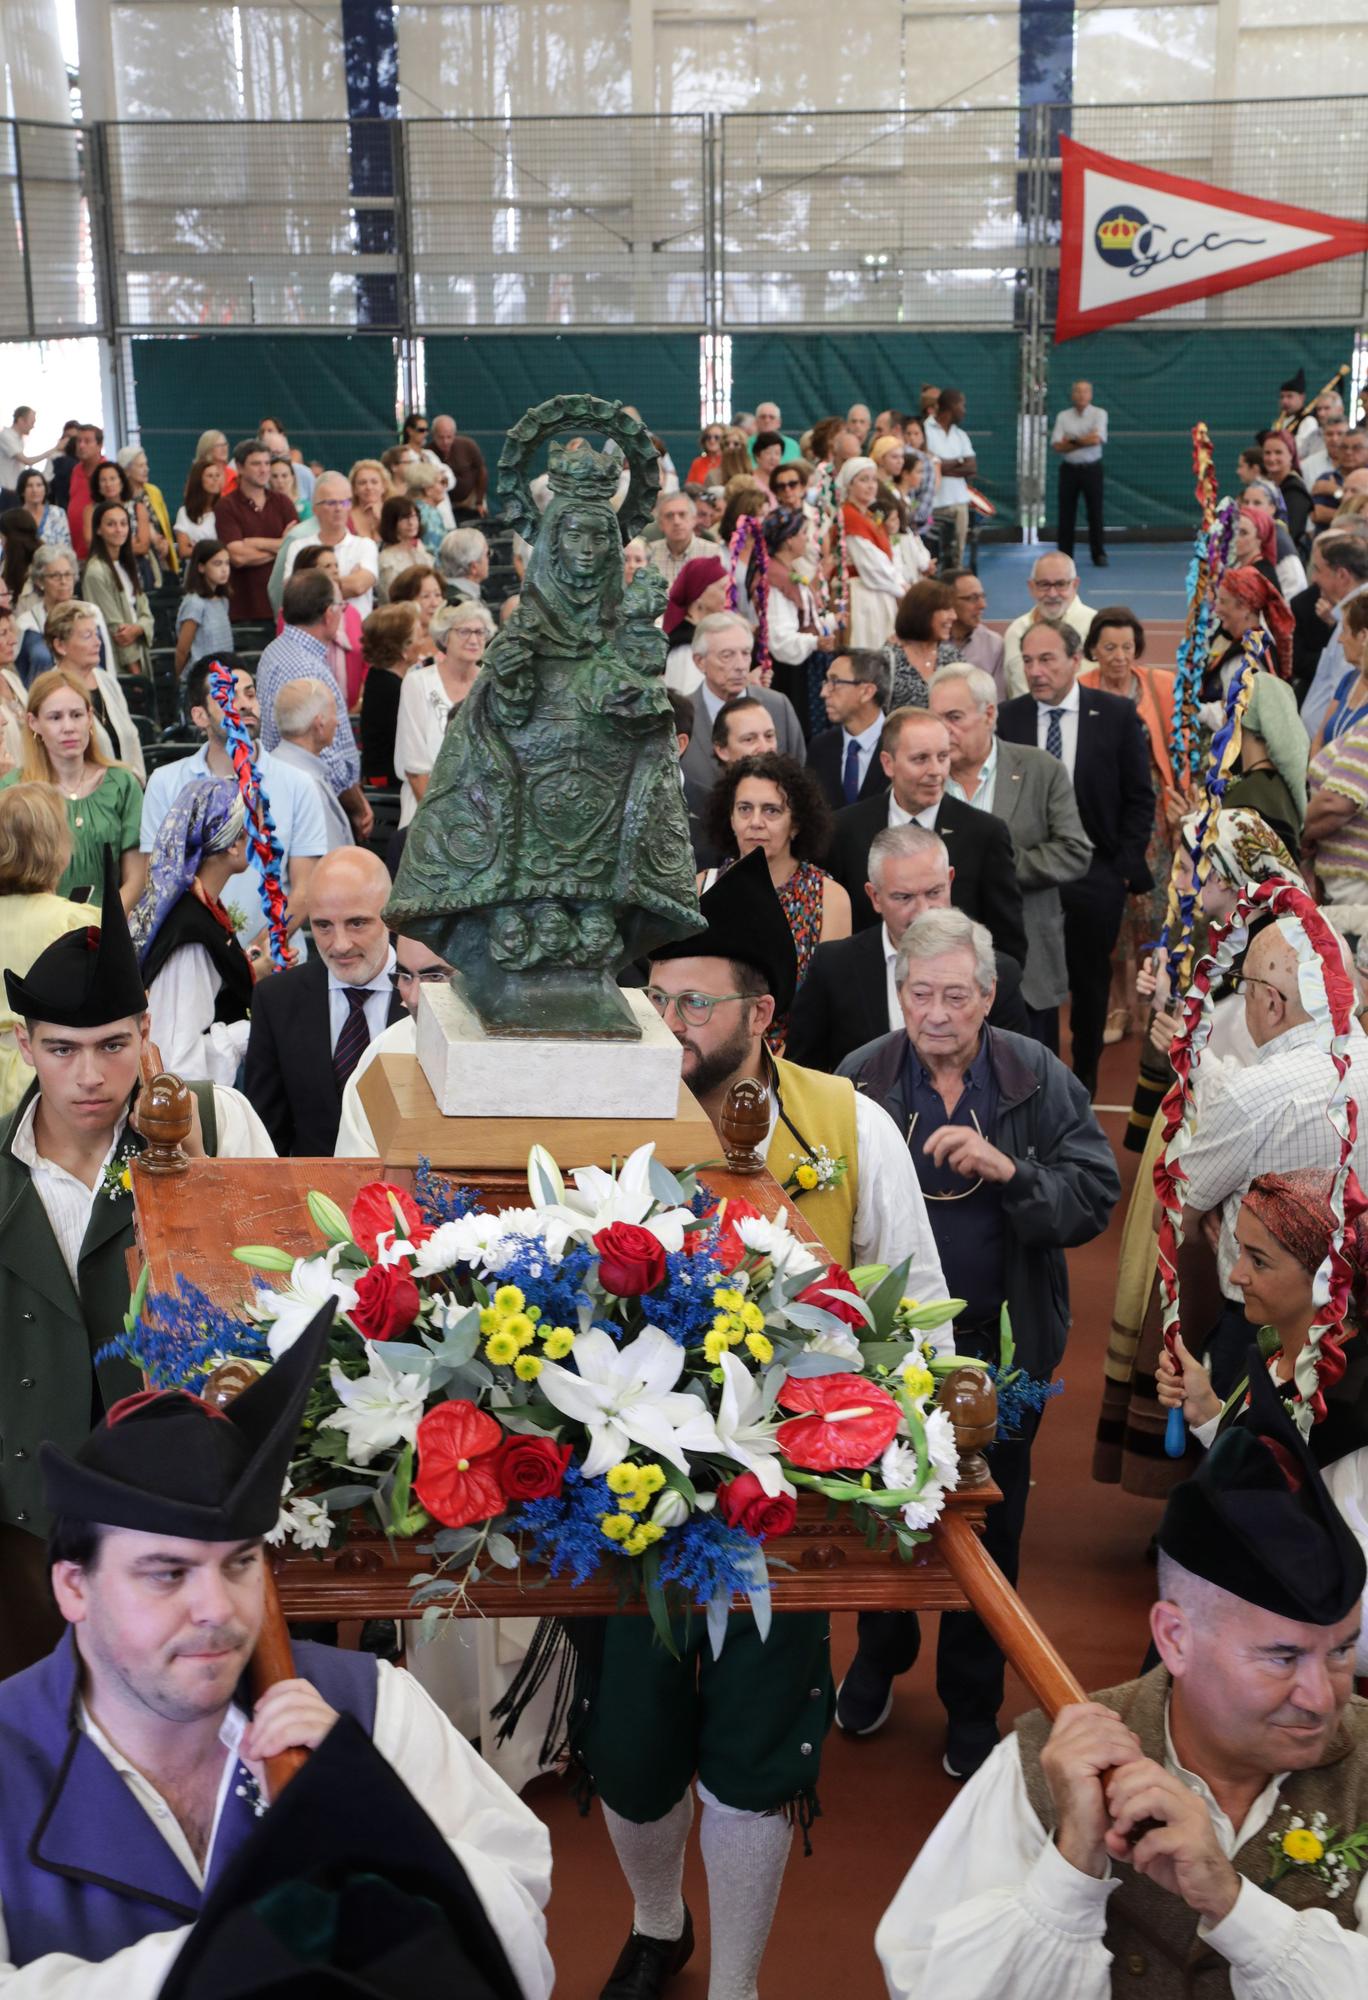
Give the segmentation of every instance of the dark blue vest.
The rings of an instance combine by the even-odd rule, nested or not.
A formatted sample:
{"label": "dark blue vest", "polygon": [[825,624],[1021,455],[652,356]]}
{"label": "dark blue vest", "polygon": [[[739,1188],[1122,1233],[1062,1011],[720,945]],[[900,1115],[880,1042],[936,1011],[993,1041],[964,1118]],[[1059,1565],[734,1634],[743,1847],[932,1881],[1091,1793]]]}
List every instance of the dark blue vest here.
{"label": "dark blue vest", "polygon": [[[252,1804],[231,1786],[217,1830],[206,1889],[199,1891],[121,1776],[77,1725],[78,1657],[70,1631],[46,1659],[0,1685],[0,1901],[12,1964],[20,1967],[51,1952],[64,1952],[97,1963],[151,1934],[194,1921],[202,1903],[256,1824]],[[314,1685],[333,1709],[351,1715],[372,1734],[378,1684],[373,1656],[303,1642],[294,1648],[297,1673]]]}

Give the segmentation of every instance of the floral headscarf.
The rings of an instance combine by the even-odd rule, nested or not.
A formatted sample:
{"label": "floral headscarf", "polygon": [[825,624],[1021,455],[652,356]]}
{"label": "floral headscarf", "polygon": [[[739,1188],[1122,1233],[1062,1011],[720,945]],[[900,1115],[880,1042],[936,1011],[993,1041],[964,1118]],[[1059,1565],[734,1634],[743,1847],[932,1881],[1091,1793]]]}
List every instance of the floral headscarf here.
{"label": "floral headscarf", "polygon": [[[1248,883],[1280,877],[1298,881],[1301,873],[1284,843],[1258,813],[1246,808],[1224,808],[1213,814],[1206,847],[1211,865],[1232,889],[1241,889]],[[1203,816],[1196,812],[1183,820],[1182,833],[1184,845],[1191,853]]]}
{"label": "floral headscarf", "polygon": [[[1331,1169],[1303,1169],[1259,1175],[1250,1185],[1242,1204],[1313,1278],[1324,1261],[1335,1225],[1330,1196],[1335,1176]],[[1351,1290],[1354,1317],[1362,1326],[1368,1304],[1368,1224],[1362,1215],[1345,1225],[1344,1253],[1353,1271]]]}
{"label": "floral headscarf", "polygon": [[160,826],[150,859],[148,885],[129,917],[129,929],[141,964],[145,962],[152,943],[170,911],[190,889],[204,857],[226,851],[242,834],[246,825],[245,809],[236,785],[225,779],[204,778],[189,783],[178,795]]}

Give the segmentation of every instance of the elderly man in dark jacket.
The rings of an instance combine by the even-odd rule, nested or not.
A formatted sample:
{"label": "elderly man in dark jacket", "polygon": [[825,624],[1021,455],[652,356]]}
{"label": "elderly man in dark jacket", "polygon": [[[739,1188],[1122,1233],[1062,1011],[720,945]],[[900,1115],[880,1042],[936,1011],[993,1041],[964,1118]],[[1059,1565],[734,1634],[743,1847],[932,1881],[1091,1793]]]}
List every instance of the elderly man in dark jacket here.
{"label": "elderly man in dark jacket", "polygon": [[[884,1107],[907,1137],[951,1297],[966,1300],[955,1329],[956,1350],[995,1361],[999,1353],[1001,1308],[1008,1307],[1019,1368],[1046,1380],[1062,1358],[1070,1322],[1065,1251],[1102,1233],[1121,1192],[1113,1153],[1092,1112],[1086,1086],[1038,1041],[987,1026],[996,986],[993,941],[987,930],[958,909],[924,913],[903,933],[895,973],[905,1026],[853,1052],[839,1070]],[[1003,1698],[1004,1657],[974,1613],[941,1616],[936,1688],[949,1718],[945,1767],[952,1777],[969,1777],[998,1740],[996,1717]],[[853,1734],[872,1734],[891,1710],[894,1677],[915,1661],[920,1635],[915,1614],[862,1614],[858,1653],[838,1694],[837,1721]],[[1030,1412],[991,1448],[990,1466],[1004,1499],[988,1511],[984,1545],[1014,1584],[1030,1474],[1030,1451],[1040,1412]]]}

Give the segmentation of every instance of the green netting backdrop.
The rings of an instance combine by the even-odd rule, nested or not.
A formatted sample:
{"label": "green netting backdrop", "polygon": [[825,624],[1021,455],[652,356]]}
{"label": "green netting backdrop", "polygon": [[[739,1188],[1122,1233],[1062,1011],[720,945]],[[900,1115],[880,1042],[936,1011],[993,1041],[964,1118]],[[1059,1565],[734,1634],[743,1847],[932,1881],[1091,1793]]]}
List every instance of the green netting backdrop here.
{"label": "green netting backdrop", "polygon": [[794,435],[825,414],[843,414],[856,400],[866,403],[874,413],[885,407],[916,411],[922,381],[961,388],[966,396],[965,426],[974,442],[979,468],[978,484],[995,505],[999,523],[1012,524],[1017,520],[1016,447],[1020,386],[1019,340],[1010,332],[955,331],[937,334],[854,332],[825,335],[736,335],[732,341],[733,408],[752,411],[762,399],[779,403],[786,431]]}
{"label": "green netting backdrop", "polygon": [[373,455],[395,439],[395,348],[389,336],[247,335],[198,335],[187,338],[135,338],[130,342],[140,430],[155,481],[162,486],[173,515],[200,435],[206,427],[223,429],[231,445],[254,432],[264,415],[275,416],[305,457],[345,471],[359,457]]}
{"label": "green netting backdrop", "polygon": [[[1142,322],[1074,339],[1050,351],[1048,408],[1051,418],[1068,403],[1071,383],[1084,378],[1094,384],[1094,400],[1108,411],[1109,441],[1105,456],[1107,526],[1159,530],[1191,527],[1194,512],[1190,443],[1191,425],[1203,420],[1210,430],[1223,492],[1235,490],[1237,453],[1278,415],[1278,386],[1303,367],[1311,396],[1354,354],[1354,327],[1257,328],[1147,326]],[[1053,535],[1058,478],[1051,469],[1046,499],[1047,540]]]}

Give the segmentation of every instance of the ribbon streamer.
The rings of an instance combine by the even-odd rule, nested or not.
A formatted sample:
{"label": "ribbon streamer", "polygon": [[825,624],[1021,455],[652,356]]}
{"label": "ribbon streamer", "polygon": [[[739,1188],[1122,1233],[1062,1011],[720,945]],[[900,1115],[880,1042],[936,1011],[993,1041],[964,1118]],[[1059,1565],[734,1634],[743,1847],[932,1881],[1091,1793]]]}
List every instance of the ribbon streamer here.
{"label": "ribbon streamer", "polygon": [[257,766],[251,737],[242,721],[235,695],[233,677],[216,660],[211,666],[210,691],[222,714],[227,746],[247,814],[249,843],[260,867],[260,891],[273,963],[278,971],[294,965],[294,954],[288,942],[286,923],[286,897],[282,880],[283,851],[272,820],[268,801]]}
{"label": "ribbon streamer", "polygon": [[825,460],[816,470],[817,502],[817,534],[819,550],[831,536],[830,554],[835,558],[831,578],[826,577],[824,566],[819,562],[816,584],[817,595],[829,636],[846,625],[849,607],[846,537],[842,510],[836,489],[836,468]]}
{"label": "ribbon streamer", "polygon": [[756,632],[753,670],[768,687],[773,669],[769,646],[768,607],[769,587],[769,554],[758,517],[741,515],[728,545],[731,564],[731,574],[728,585],[728,609],[739,612],[741,593],[738,579],[748,547],[756,559],[759,586],[755,594]]}
{"label": "ribbon streamer", "polygon": [[1350,1165],[1357,1132],[1358,1106],[1349,1089],[1349,1039],[1354,1007],[1353,985],[1344,969],[1339,938],[1304,887],[1284,880],[1274,879],[1245,888],[1227,925],[1212,929],[1212,952],[1198,963],[1184,1006],[1184,1022],[1169,1051],[1176,1078],[1162,1105],[1164,1149],[1154,1167],[1154,1187],[1162,1213],[1156,1241],[1164,1344],[1172,1357],[1181,1327],[1176,1255],[1180,1244],[1185,1174],[1182,1161],[1197,1128],[1195,1079],[1214,1019],[1213,985],[1244,950],[1253,918],[1271,914],[1297,953],[1299,996],[1332,1060],[1336,1079],[1325,1111],[1340,1148],[1330,1199],[1334,1225],[1328,1251],[1312,1283],[1317,1315],[1294,1369],[1296,1396],[1292,1411],[1304,1435],[1325,1416],[1325,1392],[1344,1376],[1345,1319],[1350,1297],[1351,1271],[1343,1250],[1346,1224],[1368,1210],[1368,1202]]}

